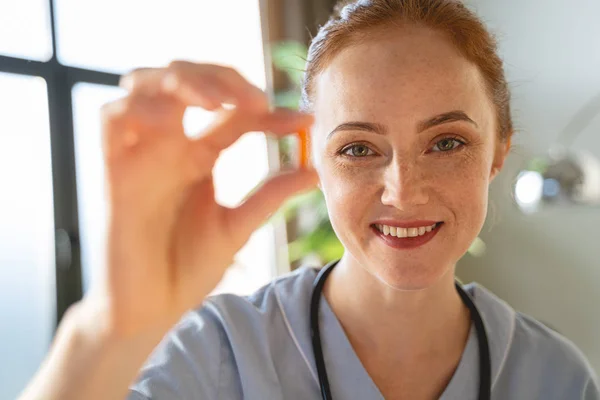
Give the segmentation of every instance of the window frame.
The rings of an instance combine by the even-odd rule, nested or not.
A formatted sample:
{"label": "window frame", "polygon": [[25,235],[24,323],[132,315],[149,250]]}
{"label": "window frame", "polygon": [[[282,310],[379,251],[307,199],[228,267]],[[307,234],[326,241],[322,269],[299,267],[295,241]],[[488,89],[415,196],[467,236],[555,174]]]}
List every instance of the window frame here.
{"label": "window frame", "polygon": [[[83,297],[83,287],[76,173],[75,144],[73,114],[73,87],[78,83],[87,83],[118,87],[121,78],[120,74],[63,65],[57,59],[58,52],[55,5],[53,0],[48,0],[52,47],[52,57],[47,61],[39,61],[22,58],[0,55],[0,72],[22,75],[41,77],[46,81],[48,98],[54,210],[55,284],[56,311],[54,329],[56,329],[69,307]],[[287,234],[284,220],[279,219],[272,222],[275,233],[274,256],[275,276],[291,271],[287,254]],[[261,27],[264,43],[270,41],[268,13],[269,9],[268,0],[257,0],[260,11]],[[276,142],[267,141],[267,149],[269,169],[273,172],[279,170],[279,150]],[[265,46],[264,50],[267,88],[268,94],[273,98],[273,74],[269,48]]]}
{"label": "window frame", "polygon": [[55,329],[69,307],[83,297],[82,274],[79,238],[79,228],[74,141],[72,90],[74,85],[81,82],[114,86],[118,86],[121,75],[117,74],[62,65],[58,62],[54,4],[54,0],[49,0],[49,6],[52,46],[52,57],[46,62],[36,61],[20,58],[0,55],[0,72],[22,75],[41,77],[46,81],[48,98],[54,210],[55,254],[55,292],[56,302]]}

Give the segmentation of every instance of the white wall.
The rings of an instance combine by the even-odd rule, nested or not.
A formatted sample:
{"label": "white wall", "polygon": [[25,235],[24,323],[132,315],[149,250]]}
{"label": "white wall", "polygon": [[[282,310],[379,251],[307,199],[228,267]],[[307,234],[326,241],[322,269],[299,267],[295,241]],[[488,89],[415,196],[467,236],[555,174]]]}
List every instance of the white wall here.
{"label": "white wall", "polygon": [[[513,109],[517,132],[514,141],[516,147],[503,172],[492,185],[490,214],[481,236],[487,244],[486,255],[478,259],[468,255],[460,262],[457,273],[465,281],[478,281],[516,308],[552,326],[579,346],[600,373],[600,238],[597,229],[600,224],[600,209],[563,209],[525,217],[517,211],[510,197],[510,186],[515,174],[529,156],[542,152],[549,146],[572,117],[587,101],[600,92],[600,0],[468,0],[470,4],[498,36],[513,95]],[[600,158],[600,114],[582,133],[572,147],[576,149],[587,149]]]}

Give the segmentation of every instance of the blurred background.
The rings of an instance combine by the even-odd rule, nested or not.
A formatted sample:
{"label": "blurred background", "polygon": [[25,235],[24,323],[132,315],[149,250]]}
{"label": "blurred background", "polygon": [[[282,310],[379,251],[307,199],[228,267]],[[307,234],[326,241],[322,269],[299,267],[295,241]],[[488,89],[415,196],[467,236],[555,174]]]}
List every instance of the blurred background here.
{"label": "blurred background", "polygon": [[[117,86],[120,74],[140,66],[162,66],[175,59],[231,65],[268,93],[278,105],[296,108],[307,45],[333,8],[334,0],[176,0],[151,2],[139,0],[0,0],[0,263],[0,399],[14,399],[38,367],[66,308],[86,292],[102,267],[105,224],[104,181],[99,123],[99,106],[124,94]],[[577,188],[597,174],[595,184],[600,185],[600,169],[581,168],[577,158],[553,176],[547,154],[558,143],[566,144],[566,154],[586,152],[590,161],[600,159],[600,23],[600,3],[596,0],[473,0],[468,2],[497,34],[513,94],[513,110],[517,130],[513,153],[492,188],[489,218],[482,232],[456,271],[462,282],[478,281],[520,311],[530,314],[575,342],[600,372],[600,261],[600,240],[595,228],[600,224],[600,205],[593,202],[551,201],[561,195],[567,172],[575,170]],[[320,265],[341,256],[342,249],[331,228],[319,190],[291,199],[241,250],[216,292],[250,293],[277,276],[303,265]],[[215,173],[217,197],[222,204],[235,205],[270,172],[296,164],[294,136],[274,143],[260,133],[249,133],[220,157]],[[191,108],[185,118],[186,131],[192,134],[209,122],[212,114]],[[536,173],[519,180],[524,170]]]}

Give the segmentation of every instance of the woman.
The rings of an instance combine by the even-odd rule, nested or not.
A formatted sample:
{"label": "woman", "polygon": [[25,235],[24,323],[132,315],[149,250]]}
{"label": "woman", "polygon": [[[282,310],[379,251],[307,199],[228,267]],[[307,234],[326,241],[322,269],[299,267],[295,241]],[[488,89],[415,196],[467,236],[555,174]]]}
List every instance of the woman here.
{"label": "woman", "polygon": [[[22,399],[114,399],[127,397],[130,381],[129,399],[312,399],[330,395],[337,399],[469,399],[484,398],[505,399],[599,399],[597,379],[581,352],[569,341],[515,310],[480,286],[468,285],[466,295],[455,287],[454,267],[481,229],[486,215],[489,185],[504,165],[513,132],[507,85],[494,42],[478,18],[455,0],[372,0],[352,3],[323,27],[310,48],[303,97],[304,114],[270,109],[264,94],[231,70],[216,66],[177,62],[164,69],[137,70],[122,81],[130,96],[104,108],[104,132],[111,207],[106,280],[70,310],[61,326],[48,359]],[[315,293],[312,288],[319,271],[307,267],[281,278],[246,299],[228,294],[205,299],[248,236],[290,195],[318,183],[325,196],[332,224],[346,251]],[[246,131],[264,130],[281,135],[312,125],[313,168],[276,176],[237,209],[225,209],[215,203],[210,171],[219,153]],[[219,119],[194,142],[185,138],[180,120],[188,104],[219,111]],[[323,294],[316,298],[318,326],[310,322],[312,293]],[[321,343],[311,343],[311,326]],[[139,374],[138,369],[163,338]],[[220,109],[222,103],[236,104],[235,108]]]}

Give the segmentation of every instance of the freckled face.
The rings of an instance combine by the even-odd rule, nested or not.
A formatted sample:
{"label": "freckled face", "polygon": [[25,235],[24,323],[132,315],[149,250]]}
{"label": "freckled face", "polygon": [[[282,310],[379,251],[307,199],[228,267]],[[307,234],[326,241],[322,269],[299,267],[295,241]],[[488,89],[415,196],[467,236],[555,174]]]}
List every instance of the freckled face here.
{"label": "freckled face", "polygon": [[[360,266],[391,286],[399,288],[423,288],[431,285],[447,273],[467,250],[482,228],[486,216],[489,183],[503,160],[504,154],[499,155],[494,106],[486,92],[483,79],[477,67],[461,56],[444,35],[425,28],[406,27],[386,30],[385,34],[374,34],[368,41],[352,45],[336,56],[314,83],[314,109],[316,120],[313,130],[313,155],[333,227],[346,250],[343,261]],[[408,220],[430,220],[443,222],[436,236],[421,247],[400,250],[389,246],[373,231],[372,224],[379,219]]]}

